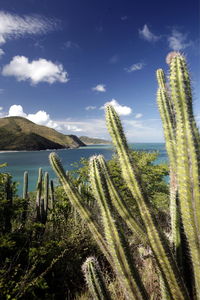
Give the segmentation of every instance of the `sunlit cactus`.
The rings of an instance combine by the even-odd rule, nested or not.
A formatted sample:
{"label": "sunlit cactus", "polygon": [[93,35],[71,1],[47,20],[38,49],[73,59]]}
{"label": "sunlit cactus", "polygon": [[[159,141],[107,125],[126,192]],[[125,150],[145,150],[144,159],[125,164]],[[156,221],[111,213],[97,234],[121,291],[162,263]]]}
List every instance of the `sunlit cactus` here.
{"label": "sunlit cactus", "polygon": [[[166,80],[163,70],[159,69],[157,75],[159,86],[157,96],[158,105],[162,119],[167,151],[170,165],[170,205],[172,240],[173,248],[169,242],[156,218],[149,196],[136,163],[131,155],[119,116],[111,105],[106,105],[106,123],[118,156],[123,178],[132,195],[132,201],[137,205],[142,225],[137,221],[116,189],[110,177],[106,163],[102,156],[93,157],[90,162],[90,179],[93,193],[100,208],[103,230],[97,224],[92,213],[84,203],[79,192],[74,187],[64,170],[58,157],[55,153],[50,154],[50,161],[52,166],[59,178],[71,203],[85,221],[89,229],[115,272],[127,299],[151,299],[147,295],[141,279],[136,270],[117,217],[118,213],[131,231],[138,235],[144,244],[149,244],[154,257],[160,280],[162,299],[185,300],[200,300],[200,135],[193,114],[190,79],[184,55],[174,52],[168,56],[167,61],[170,67],[169,84]],[[184,273],[184,261],[186,255],[192,261],[192,278],[187,278]],[[183,252],[184,260],[181,260],[181,239],[184,232],[188,246],[187,252]]]}
{"label": "sunlit cactus", "polygon": [[[196,124],[193,113],[192,100],[192,95],[190,79],[185,57],[181,54],[177,52],[168,54],[167,61],[170,67],[169,83],[170,87],[167,92],[166,86],[161,83],[159,76],[163,71],[161,70],[157,71],[159,85],[158,96],[158,100],[165,136],[167,150],[170,162],[170,167],[173,171],[176,182],[178,193],[178,204],[171,197],[171,207],[174,207],[171,211],[173,241],[176,247],[180,247],[180,236],[178,232],[181,228],[178,228],[179,221],[174,221],[180,206],[180,214],[188,244],[191,259],[195,285],[190,279],[190,287],[193,292],[194,299],[200,299],[200,138],[199,131]],[[170,103],[172,104],[175,117],[175,122],[166,116],[171,116],[171,111],[165,107]]]}
{"label": "sunlit cactus", "polygon": [[106,285],[105,281],[103,277],[103,273],[101,272],[100,267],[96,258],[92,257],[88,257],[84,263],[82,267],[82,271],[83,271],[88,288],[94,300],[110,300],[112,299],[109,291]]}

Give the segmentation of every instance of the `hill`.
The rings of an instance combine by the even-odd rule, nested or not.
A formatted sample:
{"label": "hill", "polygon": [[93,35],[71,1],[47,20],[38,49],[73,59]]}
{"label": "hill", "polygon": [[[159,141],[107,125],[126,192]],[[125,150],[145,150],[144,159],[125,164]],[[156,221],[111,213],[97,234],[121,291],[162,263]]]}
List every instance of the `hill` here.
{"label": "hill", "polygon": [[83,143],[87,145],[96,144],[110,144],[111,142],[107,140],[96,138],[91,138],[86,136],[82,136],[78,138],[83,142]]}
{"label": "hill", "polygon": [[80,146],[86,146],[77,136],[73,135],[66,135],[62,134],[51,128],[44,126],[35,124],[27,119],[20,117],[6,117],[4,118],[0,118],[0,150],[38,150],[53,149],[72,148],[76,148]]}

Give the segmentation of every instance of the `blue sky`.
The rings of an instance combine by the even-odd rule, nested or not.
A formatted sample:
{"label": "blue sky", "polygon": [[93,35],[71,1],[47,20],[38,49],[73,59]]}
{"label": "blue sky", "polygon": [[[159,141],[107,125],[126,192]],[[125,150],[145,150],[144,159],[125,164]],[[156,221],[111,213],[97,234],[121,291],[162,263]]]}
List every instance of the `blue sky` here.
{"label": "blue sky", "polygon": [[0,111],[1,117],[16,115],[23,116],[39,124],[46,125],[67,134],[86,135],[91,137],[108,138],[104,117],[104,104],[110,102],[114,105],[121,116],[129,142],[163,142],[162,128],[156,102],[156,93],[157,85],[155,77],[155,69],[162,68],[167,71],[167,66],[165,62],[166,55],[171,51],[176,50],[183,52],[188,59],[194,90],[194,108],[196,116],[200,121],[199,87],[198,83],[200,78],[199,47],[199,30],[200,26],[199,1],[168,1],[164,3],[160,1],[104,0],[100,1],[94,0],[39,0],[1,0],[0,15]]}

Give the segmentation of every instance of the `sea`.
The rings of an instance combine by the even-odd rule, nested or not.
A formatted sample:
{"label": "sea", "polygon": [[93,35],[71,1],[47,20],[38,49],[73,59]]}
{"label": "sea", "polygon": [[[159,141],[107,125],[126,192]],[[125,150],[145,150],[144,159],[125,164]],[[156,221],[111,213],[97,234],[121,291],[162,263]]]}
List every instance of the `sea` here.
{"label": "sea", "polygon": [[[56,152],[60,157],[65,170],[72,170],[79,167],[78,163],[81,158],[88,158],[94,155],[101,154],[108,160],[112,158],[112,155],[116,152],[111,144],[105,145],[91,145],[74,149],[49,150],[37,151],[26,151],[4,152],[0,152],[0,164],[7,162],[7,166],[0,169],[0,172],[6,172],[12,174],[13,178],[18,184],[18,195],[22,196],[23,180],[24,171],[28,171],[29,181],[29,191],[33,191],[36,189],[36,185],[38,173],[38,169],[41,167],[44,172],[49,172],[50,178],[54,180],[55,184],[58,184],[58,180],[56,176],[49,163],[48,157],[51,152]],[[158,157],[154,163],[156,164],[160,163],[164,163],[168,162],[167,155],[164,143],[136,143],[132,144],[129,144],[130,148],[140,151],[154,152],[158,152]]]}

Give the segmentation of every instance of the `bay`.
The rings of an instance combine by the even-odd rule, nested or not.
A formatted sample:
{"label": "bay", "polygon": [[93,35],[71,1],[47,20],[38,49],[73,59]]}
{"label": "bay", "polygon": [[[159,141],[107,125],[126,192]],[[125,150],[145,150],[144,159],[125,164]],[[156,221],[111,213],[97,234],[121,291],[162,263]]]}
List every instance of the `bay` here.
{"label": "bay", "polygon": [[[22,194],[23,178],[24,171],[28,171],[29,177],[29,191],[34,191],[36,187],[37,178],[38,174],[38,169],[41,167],[44,172],[48,171],[50,176],[57,184],[57,180],[55,174],[50,166],[48,157],[51,152],[56,152],[60,157],[65,170],[70,170],[75,169],[74,163],[80,162],[81,157],[88,158],[94,155],[100,154],[104,155],[105,159],[110,160],[114,152],[113,146],[109,144],[110,145],[93,145],[85,147],[81,147],[76,149],[65,149],[53,151],[52,150],[42,151],[29,151],[7,152],[0,152],[0,164],[5,162],[9,165],[1,169],[0,172],[7,172],[12,174],[14,181],[18,182],[18,192],[19,196]],[[134,143],[136,144],[129,144],[132,149],[150,152],[154,151],[158,151],[159,155],[155,163],[167,162],[167,156],[164,143]]]}

